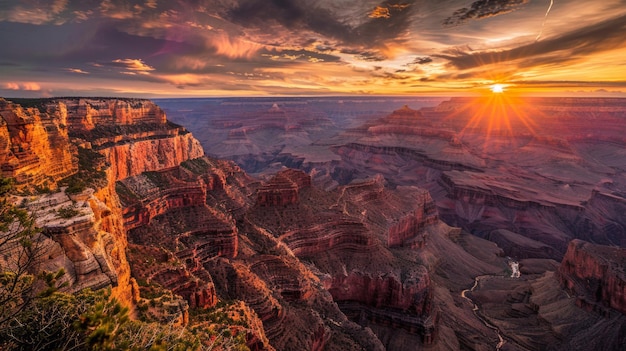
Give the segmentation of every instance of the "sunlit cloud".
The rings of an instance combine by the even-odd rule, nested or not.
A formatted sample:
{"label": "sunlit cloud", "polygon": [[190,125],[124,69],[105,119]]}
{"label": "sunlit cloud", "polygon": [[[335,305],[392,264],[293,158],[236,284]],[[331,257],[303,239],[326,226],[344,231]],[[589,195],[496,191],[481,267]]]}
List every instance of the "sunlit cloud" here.
{"label": "sunlit cloud", "polygon": [[79,74],[89,74],[90,72],[85,71],[81,69],[73,68],[67,68],[66,71]]}
{"label": "sunlit cloud", "polygon": [[371,18],[389,18],[391,17],[389,9],[385,7],[377,6],[368,16]]}
{"label": "sunlit cloud", "polygon": [[157,8],[157,0],[146,0],[145,5],[146,7],[154,9]]}
{"label": "sunlit cloud", "polygon": [[154,67],[150,66],[145,63],[140,59],[117,59],[111,62],[114,64],[127,70],[131,72],[139,73],[144,72],[154,71],[155,69]]}
{"label": "sunlit cloud", "polygon": [[103,0],[99,7],[100,12],[105,16],[111,18],[120,20],[127,19],[132,19],[137,13],[136,9],[132,8],[130,3],[108,0]]}
{"label": "sunlit cloud", "polygon": [[12,90],[31,91],[41,91],[41,87],[38,83],[32,82],[23,82],[19,83],[15,82],[9,82],[4,84],[4,88],[8,90]]}
{"label": "sunlit cloud", "polygon": [[93,15],[93,11],[92,10],[82,11],[77,11],[79,10],[71,12],[74,14],[75,21],[79,22],[83,22],[87,20]]}
{"label": "sunlit cloud", "polygon": [[259,52],[264,46],[250,41],[232,37],[226,34],[222,34],[211,37],[208,44],[216,50],[216,54],[233,59],[250,59]]}
{"label": "sunlit cloud", "polygon": [[623,58],[626,53],[626,9],[622,0],[591,1],[583,0],[555,1],[546,19],[549,1],[509,0],[472,0],[464,2],[419,0],[323,0],[301,1],[227,0],[212,1],[100,0],[89,2],[74,0],[8,0],[0,8],[0,31],[12,34],[0,36],[0,66],[5,92],[27,92],[25,82],[36,81],[46,86],[39,94],[47,93],[53,81],[65,82],[64,91],[72,84],[81,84],[80,92],[90,85],[96,90],[134,84],[133,91],[140,91],[142,86],[154,93],[168,91],[173,95],[207,92],[251,92],[272,94],[297,92],[349,94],[367,93],[474,92],[496,83],[511,84],[511,89],[577,91],[604,93],[625,90],[619,82],[626,74]]}
{"label": "sunlit cloud", "polygon": [[22,86],[23,90],[30,91],[39,91],[41,90],[41,86],[37,83],[29,82],[25,83],[23,83]]}
{"label": "sunlit cloud", "polygon": [[19,85],[18,83],[10,82],[4,84],[4,88],[10,90],[21,90]]}

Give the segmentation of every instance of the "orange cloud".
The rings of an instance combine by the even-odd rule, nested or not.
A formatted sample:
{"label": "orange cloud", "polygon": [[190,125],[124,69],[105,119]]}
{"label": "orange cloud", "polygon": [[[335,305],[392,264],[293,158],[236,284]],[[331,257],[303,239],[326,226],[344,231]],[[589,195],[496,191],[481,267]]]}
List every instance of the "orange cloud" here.
{"label": "orange cloud", "polygon": [[377,6],[369,15],[368,17],[373,18],[389,18],[391,17],[389,9],[386,7]]}
{"label": "orange cloud", "polygon": [[20,90],[19,84],[11,82],[7,83],[5,83],[5,89],[12,90]]}
{"label": "orange cloud", "polygon": [[114,3],[110,0],[104,0],[99,7],[100,11],[104,16],[109,17],[115,19],[131,19],[136,15],[131,9],[129,4]]}
{"label": "orange cloud", "polygon": [[8,82],[4,84],[4,88],[8,90],[13,90],[32,91],[40,91],[41,87],[38,83],[30,82],[17,83],[15,82]]}
{"label": "orange cloud", "polygon": [[117,60],[113,60],[113,62],[122,66],[126,69],[130,71],[141,72],[147,72],[155,70],[155,68],[144,63],[143,60],[139,59],[115,59]]}
{"label": "orange cloud", "polygon": [[85,71],[81,69],[73,68],[67,68],[66,70],[69,72],[81,74],[89,74],[90,72]]}
{"label": "orange cloud", "polygon": [[214,47],[218,55],[224,56],[233,59],[245,58],[248,59],[252,58],[258,51],[265,46],[243,39],[233,38],[225,34],[223,34],[210,38],[209,45]]}
{"label": "orange cloud", "polygon": [[36,83],[30,82],[26,82],[28,83],[23,83],[22,86],[23,90],[30,91],[40,91],[41,89],[40,85]]}

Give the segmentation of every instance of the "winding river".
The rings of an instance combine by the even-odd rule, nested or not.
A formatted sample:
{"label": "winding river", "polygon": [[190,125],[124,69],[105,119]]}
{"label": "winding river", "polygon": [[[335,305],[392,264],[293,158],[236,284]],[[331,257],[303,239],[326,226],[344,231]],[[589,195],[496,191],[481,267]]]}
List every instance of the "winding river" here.
{"label": "winding river", "polygon": [[[473,285],[470,289],[466,289],[461,292],[461,296],[469,301],[473,306],[472,310],[475,316],[487,327],[495,331],[499,340],[495,347],[495,351],[499,351],[506,342],[501,333],[499,328],[492,324],[483,317],[478,313],[479,308],[477,304],[470,298],[466,296],[466,292],[473,292],[478,285],[481,279],[494,276],[495,275],[482,275],[476,277]],[[509,265],[512,271],[511,278],[520,278],[519,263],[514,261],[510,261]]]}

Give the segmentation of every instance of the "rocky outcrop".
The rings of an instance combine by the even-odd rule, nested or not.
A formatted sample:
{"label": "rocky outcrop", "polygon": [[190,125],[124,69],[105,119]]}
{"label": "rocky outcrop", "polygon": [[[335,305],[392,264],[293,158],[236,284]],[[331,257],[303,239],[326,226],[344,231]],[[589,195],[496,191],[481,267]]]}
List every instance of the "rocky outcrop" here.
{"label": "rocky outcrop", "polygon": [[610,308],[626,315],[626,249],[592,244],[581,240],[572,240],[559,269],[559,278],[561,285],[577,297],[577,303],[580,307],[598,312],[604,315],[610,315]]}
{"label": "rocky outcrop", "polygon": [[362,222],[347,218],[340,218],[302,229],[292,230],[280,236],[280,240],[286,243],[295,255],[302,258],[308,258],[327,251],[368,252],[374,244],[373,239]]}
{"label": "rocky outcrop", "polygon": [[438,220],[435,204],[427,191],[423,190],[415,199],[418,208],[398,220],[397,224],[390,226],[388,233],[388,244],[390,247],[399,246],[407,246],[415,248],[423,248],[427,239],[422,234],[425,227],[436,223]]}
{"label": "rocky outcrop", "polygon": [[257,192],[257,206],[281,206],[292,205],[298,203],[300,190],[305,187],[311,187],[311,181],[310,176],[303,172],[291,169],[287,169],[277,174]]}
{"label": "rocky outcrop", "polygon": [[63,113],[45,113],[34,107],[26,108],[0,98],[0,168],[2,176],[15,179],[17,188],[31,187],[48,188],[55,188],[57,181],[78,172],[77,160],[74,155],[76,151],[75,146],[69,143],[67,115]]}
{"label": "rocky outcrop", "polygon": [[[380,337],[390,338],[399,337],[398,330],[402,330],[414,342],[429,344],[434,342],[437,329],[437,311],[433,304],[433,286],[426,268],[418,264],[405,267],[392,250],[396,248],[406,250],[418,250],[426,245],[429,231],[438,221],[435,207],[426,191],[412,187],[400,187],[395,192],[386,188],[384,177],[377,177],[338,188],[330,192],[318,189],[314,186],[302,188],[298,203],[276,209],[256,205],[248,215],[250,220],[268,229],[298,257],[312,263],[316,269],[324,286],[330,293],[341,309],[351,320],[380,332]],[[300,287],[297,294],[304,293]]]}
{"label": "rocky outcrop", "polygon": [[19,197],[15,199],[24,206],[29,212],[38,214],[36,218],[36,225],[42,229],[42,233],[49,239],[48,259],[43,262],[44,269],[55,271],[62,267],[67,274],[63,276],[63,281],[68,284],[67,290],[75,292],[88,287],[96,289],[108,286],[118,286],[115,262],[109,253],[115,248],[115,239],[111,233],[106,231],[104,223],[111,215],[111,209],[93,195],[93,190],[88,190],[80,194],[67,195],[64,191],[36,196]]}
{"label": "rocky outcrop", "polygon": [[137,175],[147,171],[155,171],[176,166],[181,163],[189,159],[197,158],[203,155],[202,149],[199,143],[189,133],[183,134],[179,134],[173,135],[167,135],[163,137],[158,136],[154,139],[141,140],[120,144],[102,149],[101,152],[107,157],[116,180],[120,180],[129,177]]}
{"label": "rocky outcrop", "polygon": [[325,286],[331,293],[341,308],[351,319],[359,321],[361,325],[375,327],[385,327],[404,331],[410,334],[419,335],[424,345],[431,345],[436,340],[438,311],[434,311],[433,289],[428,273],[423,266],[401,282],[397,276],[391,275],[373,277],[368,273],[352,272],[347,276],[333,278],[325,282]]}
{"label": "rocky outcrop", "polygon": [[408,277],[401,279],[393,273],[384,274],[377,276],[367,273],[354,271],[344,276],[335,276],[323,282],[337,302],[353,301],[373,308],[398,310],[407,313],[420,316],[430,314],[432,307],[432,292],[429,274],[425,267],[421,266],[410,272]]}
{"label": "rocky outcrop", "polygon": [[112,126],[146,124],[162,124],[166,123],[166,117],[164,112],[156,105],[151,101],[139,99],[123,99],[107,98],[103,99],[93,98],[74,98],[70,99],[52,99],[45,104],[48,110],[58,112],[65,115],[72,131],[90,131],[107,126]]}

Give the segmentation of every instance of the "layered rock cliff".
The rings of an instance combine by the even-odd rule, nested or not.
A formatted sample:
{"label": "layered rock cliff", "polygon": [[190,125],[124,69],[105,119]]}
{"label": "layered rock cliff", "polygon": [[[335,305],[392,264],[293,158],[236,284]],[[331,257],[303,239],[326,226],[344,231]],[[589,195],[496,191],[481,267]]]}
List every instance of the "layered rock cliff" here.
{"label": "layered rock cliff", "polygon": [[[361,329],[349,320],[334,304],[331,296],[323,287],[318,278],[291,253],[286,246],[272,236],[264,229],[250,222],[247,217],[254,191],[260,186],[231,163],[205,158],[199,158],[184,162],[178,167],[155,172],[148,172],[119,181],[117,187],[123,205],[130,244],[130,258],[133,274],[147,290],[159,285],[185,298],[191,309],[211,307],[222,300],[241,300],[257,314],[269,343],[251,345],[258,349],[302,350],[333,349],[336,340],[343,340],[337,345],[347,345],[351,348],[382,349],[380,343],[372,333]],[[296,179],[307,179],[294,172],[290,176],[289,186],[308,186]],[[328,316],[341,325],[336,325],[321,316]]]}
{"label": "layered rock cliff", "polygon": [[[310,181],[301,181],[308,186],[298,187],[298,197],[287,196],[290,201],[275,201],[271,203],[257,203],[249,214],[249,219],[260,226],[268,229],[298,257],[313,264],[324,286],[330,293],[341,309],[351,320],[375,330],[381,340],[395,339],[394,348],[404,349],[412,344],[430,345],[434,343],[437,332],[438,310],[434,307],[433,288],[428,270],[420,263],[406,264],[394,250],[419,250],[427,244],[429,234],[436,230],[438,221],[434,205],[425,191],[410,187],[404,187],[393,191],[386,189],[382,176],[342,187],[329,192],[308,185]],[[266,192],[274,191],[278,194],[284,187],[284,178],[301,179],[309,176],[293,170],[286,170],[279,173],[258,190]],[[384,341],[385,347],[392,347],[390,341]]]}
{"label": "layered rock cliff", "polygon": [[[107,285],[113,285],[113,295],[130,305],[134,296],[126,254],[126,234],[122,218],[122,211],[115,189],[115,181],[146,171],[155,171],[174,166],[192,157],[203,155],[201,147],[184,128],[168,123],[162,110],[149,101],[128,99],[75,99],[16,100],[21,104],[0,100],[2,123],[0,130],[0,155],[3,176],[15,179],[17,188],[34,194],[22,197],[19,201],[36,214],[47,212],[38,221],[44,232],[55,244],[50,266],[65,267],[70,290],[75,291],[86,287],[97,288]],[[54,191],[63,185],[60,193],[37,195],[38,191]]]}
{"label": "layered rock cliff", "polygon": [[577,304],[583,308],[607,315],[611,314],[610,309],[618,311],[626,316],[626,249],[592,244],[581,240],[572,240],[559,269],[559,280],[562,286],[572,293],[577,298]]}
{"label": "layered rock cliff", "polygon": [[75,157],[76,147],[69,142],[67,114],[62,105],[59,110],[49,113],[33,107],[27,108],[0,98],[0,167],[3,177],[15,178],[17,188],[34,187],[45,188],[56,187],[58,181],[77,172],[78,166]]}

